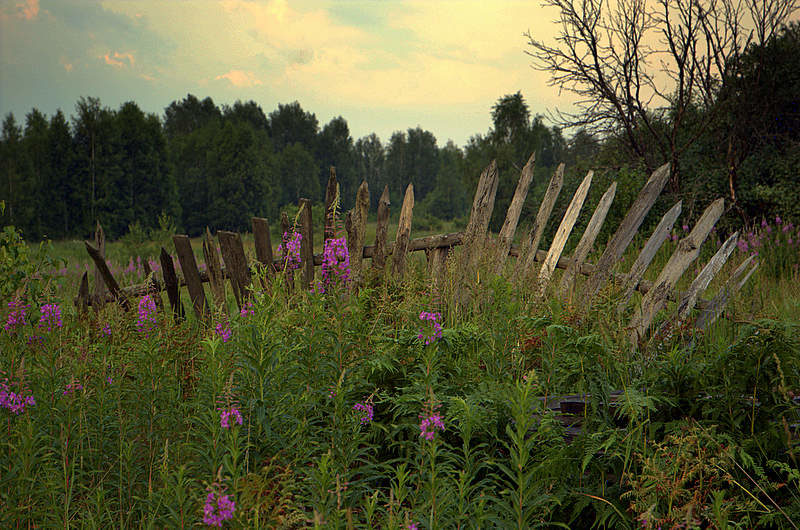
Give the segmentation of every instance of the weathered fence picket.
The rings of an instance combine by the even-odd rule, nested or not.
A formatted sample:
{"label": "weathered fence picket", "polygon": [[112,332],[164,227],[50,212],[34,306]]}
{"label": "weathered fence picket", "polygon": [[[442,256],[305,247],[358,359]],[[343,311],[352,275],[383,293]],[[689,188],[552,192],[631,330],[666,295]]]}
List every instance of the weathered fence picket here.
{"label": "weathered fence picket", "polygon": [[179,282],[175,270],[172,256],[162,247],[160,254],[160,259],[162,274],[164,285],[173,314],[173,318],[177,321],[185,318],[185,313],[183,305],[180,299],[179,286]]}
{"label": "weathered fence picket", "polygon": [[384,189],[378,201],[375,242],[375,249],[372,258],[372,264],[373,268],[383,272],[385,268],[385,264],[387,251],[387,237],[390,202],[388,185],[385,185]]}
{"label": "weathered fence picket", "polygon": [[209,283],[212,292],[212,296],[216,310],[221,311],[226,314],[228,313],[222,268],[220,261],[220,257],[210,231],[207,227],[202,243],[203,254],[209,278]]}
{"label": "weathered fence picket", "polygon": [[357,193],[354,208],[347,213],[346,220],[347,243],[350,259],[350,264],[352,280],[357,283],[360,283],[362,278],[362,260],[363,254],[362,250],[364,245],[369,204],[369,192],[367,183],[364,180],[359,187]]}
{"label": "weathered fence picket", "polygon": [[406,257],[410,237],[414,203],[414,189],[413,184],[409,184],[406,189],[405,195],[401,209],[393,252],[393,273],[400,279],[404,278],[405,271]]}
{"label": "weathered fence picket", "polygon": [[495,258],[496,263],[494,269],[495,274],[501,274],[504,269],[508,256],[508,252],[512,244],[515,235],[522,209],[528,193],[533,177],[535,162],[535,153],[533,153],[523,168],[503,225],[498,236],[498,246]]}
{"label": "weathered fence picket", "polygon": [[240,310],[244,308],[246,300],[249,298],[249,287],[251,283],[251,277],[245,254],[241,237],[238,233],[220,230],[217,233],[223,260],[231,280],[232,287],[237,304]]}
{"label": "weathered fence picket", "polygon": [[183,275],[187,285],[195,313],[199,320],[207,321],[209,314],[208,305],[194,254],[191,248],[189,237],[185,235],[173,235],[173,241]]}
{"label": "weathered fence picket", "polygon": [[515,282],[523,278],[529,274],[536,259],[539,245],[549,218],[558,196],[563,185],[563,178],[565,166],[562,162],[557,168],[549,183],[536,217],[533,224],[530,229],[528,237],[523,246],[521,255],[516,264],[513,279]]}

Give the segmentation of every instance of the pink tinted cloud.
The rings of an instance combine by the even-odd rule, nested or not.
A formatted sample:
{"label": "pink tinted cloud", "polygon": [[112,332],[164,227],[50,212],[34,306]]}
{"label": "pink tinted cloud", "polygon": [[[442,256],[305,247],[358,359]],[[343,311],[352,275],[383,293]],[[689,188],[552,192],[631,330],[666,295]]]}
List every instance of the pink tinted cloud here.
{"label": "pink tinted cloud", "polygon": [[253,72],[233,69],[224,74],[220,75],[215,78],[217,80],[227,79],[233,86],[240,88],[251,87],[263,84],[263,82],[256,78]]}
{"label": "pink tinted cloud", "polygon": [[23,2],[17,3],[16,5],[19,10],[20,15],[27,20],[31,20],[37,17],[40,9],[39,6],[39,0],[26,0]]}
{"label": "pink tinted cloud", "polygon": [[128,52],[124,53],[114,52],[113,54],[107,53],[102,57],[106,64],[110,65],[116,68],[121,68],[125,66],[132,67],[135,63],[135,59],[132,53]]}

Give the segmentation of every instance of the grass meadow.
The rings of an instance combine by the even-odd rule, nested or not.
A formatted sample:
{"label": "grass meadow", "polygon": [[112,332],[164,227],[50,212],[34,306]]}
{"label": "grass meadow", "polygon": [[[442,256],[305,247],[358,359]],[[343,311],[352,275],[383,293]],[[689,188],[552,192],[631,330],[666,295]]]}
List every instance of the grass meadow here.
{"label": "grass meadow", "polygon": [[[427,277],[423,253],[416,253],[404,279],[368,273],[358,290],[332,276],[324,294],[287,286],[283,277],[254,282],[251,304],[239,310],[228,288],[227,308],[217,307],[208,325],[196,321],[183,288],[187,321],[177,322],[143,298],[127,313],[114,303],[78,319],[72,301],[89,258],[80,242],[57,242],[49,246],[26,245],[9,227],[1,234],[2,329],[0,333],[0,528],[177,528],[210,526],[232,528],[797,528],[800,523],[800,414],[800,258],[798,228],[778,219],[743,232],[740,245],[703,297],[710,298],[745,257],[758,251],[759,268],[708,333],[695,332],[690,322],[676,324],[637,350],[631,348],[627,326],[639,295],[621,313],[616,310],[619,293],[612,282],[589,308],[580,302],[580,285],[571,295],[538,297],[529,278],[518,283],[490,274],[488,262],[465,288],[456,284],[459,251],[451,252],[445,277],[435,284]],[[155,259],[161,244],[172,249],[168,232],[107,243],[107,259],[122,286],[143,282],[142,260]],[[580,434],[567,437],[562,419],[545,407],[543,397],[587,393]],[[645,276],[654,279],[682,235],[676,228]],[[714,234],[679,288],[708,260],[720,243]],[[434,223],[411,237],[458,230],[457,224]],[[636,257],[632,250],[618,267],[624,272]],[[244,236],[245,248],[252,253],[252,236]],[[671,305],[657,322],[670,318]]]}

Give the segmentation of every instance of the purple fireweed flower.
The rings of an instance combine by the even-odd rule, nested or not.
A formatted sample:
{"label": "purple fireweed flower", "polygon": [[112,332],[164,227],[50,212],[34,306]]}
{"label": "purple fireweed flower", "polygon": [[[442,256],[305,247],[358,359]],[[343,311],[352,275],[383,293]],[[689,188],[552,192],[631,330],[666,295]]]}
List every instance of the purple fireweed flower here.
{"label": "purple fireweed flower", "polygon": [[104,324],[104,325],[101,331],[106,337],[110,337],[112,332],[109,324]]}
{"label": "purple fireweed flower", "polygon": [[336,393],[335,388],[331,388],[329,391],[328,395],[328,399],[333,399],[336,395]]}
{"label": "purple fireweed flower", "polygon": [[782,220],[779,215],[778,217],[776,214],[775,221],[777,225],[781,225],[782,224]]}
{"label": "purple fireweed flower", "polygon": [[4,329],[10,333],[12,333],[19,327],[24,326],[25,322],[26,312],[30,306],[27,304],[23,304],[21,300],[18,298],[7,303],[8,306],[11,311],[8,315],[6,324],[4,325]]}
{"label": "purple fireweed flower", "polygon": [[285,269],[293,270],[299,268],[302,260],[300,254],[302,235],[299,233],[293,231],[290,236],[289,232],[284,232],[280,249],[284,256],[283,261]]}
{"label": "purple fireweed flower", "polygon": [[46,304],[41,307],[41,314],[39,322],[39,328],[46,329],[49,333],[55,327],[62,328],[61,307],[57,304]]}
{"label": "purple fireweed flower", "polygon": [[156,323],[156,307],[151,295],[146,295],[140,299],[138,307],[137,330],[146,334],[149,332]]}
{"label": "purple fireweed flower", "polygon": [[790,232],[791,228],[790,224],[787,224],[783,226],[782,231],[784,233]]}
{"label": "purple fireweed flower", "polygon": [[0,408],[5,408],[17,415],[23,413],[26,407],[35,405],[35,398],[26,389],[22,388],[15,392],[10,389],[8,385],[8,380],[6,377],[0,384]]}
{"label": "purple fireweed flower", "polygon": [[768,225],[767,221],[764,219],[762,219],[761,226],[763,227],[767,227]]}
{"label": "purple fireweed flower", "polygon": [[80,390],[83,390],[83,386],[78,382],[70,382],[65,388],[65,389],[62,394],[65,395],[70,395]]}
{"label": "purple fireweed flower", "polygon": [[412,522],[407,525],[407,530],[418,530],[418,526],[417,524]]}
{"label": "purple fireweed flower", "polygon": [[367,402],[359,402],[354,405],[353,409],[361,413],[360,419],[360,423],[363,425],[370,423],[373,419],[374,416],[373,405]]}
{"label": "purple fireweed flower", "polygon": [[232,334],[232,330],[227,322],[217,322],[215,329],[215,333],[222,338],[223,343],[227,343],[229,341]]}
{"label": "purple fireweed flower", "polygon": [[234,406],[229,409],[218,409],[220,412],[220,424],[223,429],[230,429],[231,425],[231,418],[232,416],[236,424],[241,425],[243,424],[243,418],[239,410]]}
{"label": "purple fireweed flower", "polygon": [[226,520],[232,519],[235,508],[235,502],[231,499],[229,495],[219,495],[214,491],[209,491],[205,501],[203,523],[210,526],[222,527],[222,523]]}
{"label": "purple fireweed flower", "polygon": [[240,311],[240,316],[243,317],[254,315],[253,305],[251,301],[246,301]]}
{"label": "purple fireweed flower", "polygon": [[742,252],[747,252],[749,248],[747,241],[740,239],[737,243],[738,249]]}
{"label": "purple fireweed flower", "polygon": [[345,238],[334,238],[326,240],[324,244],[321,271],[322,278],[317,287],[318,293],[324,293],[339,282],[346,285],[350,278],[350,260],[349,253]]}
{"label": "purple fireweed flower", "polygon": [[683,231],[685,232],[689,230],[689,226],[686,224],[685,223],[682,227]]}
{"label": "purple fireweed flower", "polygon": [[428,345],[432,343],[436,340],[442,337],[442,327],[440,323],[442,318],[440,313],[436,312],[426,312],[424,311],[419,314],[419,319],[425,322],[430,322],[431,333],[427,333],[422,329],[419,330],[418,335],[419,340],[424,340],[425,345]]}
{"label": "purple fireweed flower", "polygon": [[434,414],[426,417],[421,416],[422,420],[420,424],[420,437],[424,438],[430,441],[434,439],[436,428],[443,432],[445,428],[440,416],[438,414]]}

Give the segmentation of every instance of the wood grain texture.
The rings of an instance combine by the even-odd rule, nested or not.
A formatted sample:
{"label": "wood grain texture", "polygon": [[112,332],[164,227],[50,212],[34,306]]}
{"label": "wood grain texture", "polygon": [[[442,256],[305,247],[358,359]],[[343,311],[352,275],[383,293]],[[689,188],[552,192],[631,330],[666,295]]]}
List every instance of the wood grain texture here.
{"label": "wood grain texture", "polygon": [[513,281],[516,281],[525,277],[531,272],[535,261],[539,245],[548,221],[559,194],[563,185],[564,165],[562,162],[557,168],[549,183],[533,224],[530,229],[527,237],[524,242],[514,270]]}
{"label": "wood grain texture", "polygon": [[[375,244],[372,256],[372,265],[374,269],[381,271],[385,269],[386,258],[387,254],[387,241],[388,223],[390,211],[390,202],[388,185],[386,185],[381,195],[378,203]],[[364,253],[364,257],[368,257],[365,247]]]}
{"label": "wood grain texture", "polygon": [[209,317],[209,309],[205,295],[195,257],[191,247],[190,238],[186,235],[173,235],[173,241],[181,268],[192,302],[194,311],[199,320],[207,321]]}
{"label": "wood grain texture", "polygon": [[414,203],[414,191],[413,184],[409,184],[406,189],[399,220],[397,233],[393,250],[393,273],[397,279],[402,279],[405,273],[406,257],[410,237]]}
{"label": "wood grain texture", "polygon": [[726,240],[693,281],[687,291],[682,297],[678,307],[678,318],[683,320],[694,307],[699,296],[708,286],[727,261],[736,246],[739,233],[735,232]]}
{"label": "wood grain texture", "polygon": [[494,272],[499,275],[503,272],[508,256],[508,252],[512,244],[518,224],[519,218],[533,178],[535,163],[535,153],[530,155],[526,164],[522,169],[514,195],[507,211],[506,217],[498,237],[498,246],[495,258]]}
{"label": "wood grain texture", "polygon": [[177,276],[175,272],[174,264],[172,256],[161,246],[160,259],[162,276],[164,283],[164,288],[167,292],[168,298],[173,314],[174,320],[178,321],[185,318],[185,311],[182,303],[180,299],[179,284]]}

